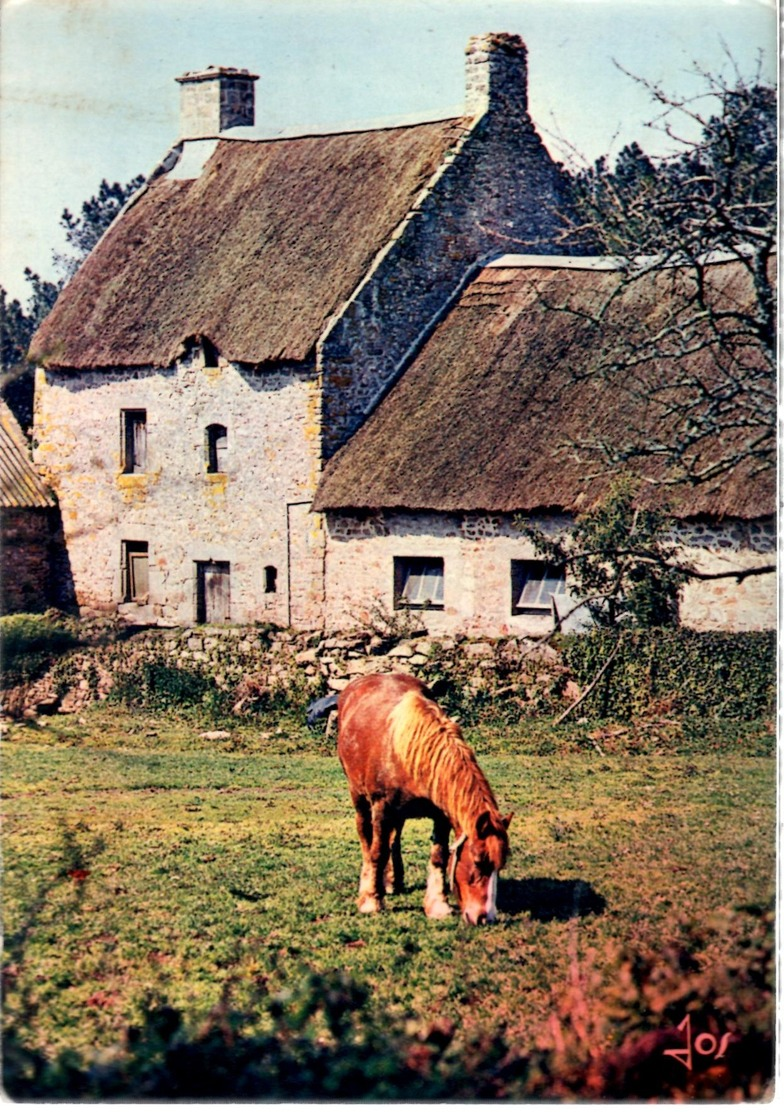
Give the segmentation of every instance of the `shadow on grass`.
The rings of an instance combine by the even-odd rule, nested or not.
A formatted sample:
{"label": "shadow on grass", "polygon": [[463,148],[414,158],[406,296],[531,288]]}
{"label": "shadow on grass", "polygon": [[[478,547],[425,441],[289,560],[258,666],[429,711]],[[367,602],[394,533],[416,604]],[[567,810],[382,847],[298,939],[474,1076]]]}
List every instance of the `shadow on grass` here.
{"label": "shadow on grass", "polygon": [[606,907],[606,900],[583,880],[561,880],[550,878],[505,879],[501,878],[499,882],[498,905],[501,910],[513,914],[528,912],[532,919],[544,922],[568,920],[603,913]]}

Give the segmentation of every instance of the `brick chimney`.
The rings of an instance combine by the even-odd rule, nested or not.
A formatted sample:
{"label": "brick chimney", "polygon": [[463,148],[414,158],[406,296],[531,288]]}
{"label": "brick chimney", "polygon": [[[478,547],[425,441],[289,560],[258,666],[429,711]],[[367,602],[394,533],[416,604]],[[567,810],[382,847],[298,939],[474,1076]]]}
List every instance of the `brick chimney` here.
{"label": "brick chimney", "polygon": [[515,34],[503,33],[489,33],[470,37],[466,52],[466,111],[469,116],[477,116],[488,111],[500,111],[511,116],[523,116],[527,114],[527,49],[521,37]]}
{"label": "brick chimney", "polygon": [[208,66],[205,70],[188,72],[176,79],[181,86],[180,139],[211,138],[230,128],[240,126],[253,126],[255,116],[254,83],[259,77],[247,70],[230,67]]}

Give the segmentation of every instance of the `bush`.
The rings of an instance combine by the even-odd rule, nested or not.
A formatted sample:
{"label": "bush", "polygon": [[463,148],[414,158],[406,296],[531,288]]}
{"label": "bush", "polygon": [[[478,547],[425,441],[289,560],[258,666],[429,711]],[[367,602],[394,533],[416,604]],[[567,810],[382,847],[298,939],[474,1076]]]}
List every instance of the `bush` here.
{"label": "bush", "polygon": [[219,688],[213,677],[200,669],[174,666],[163,659],[144,660],[131,671],[120,672],[117,676],[109,697],[111,702],[120,702],[131,708],[161,711],[188,709],[199,709],[218,716],[230,711],[229,695]]}
{"label": "bush", "polygon": [[619,651],[593,691],[581,705],[581,711],[591,716],[622,719],[659,710],[687,715],[702,715],[738,719],[754,719],[772,712],[775,698],[776,636],[774,631],[738,633],[711,632],[703,633],[682,629],[623,630],[599,630],[563,638],[563,658],[577,684],[584,688],[592,682],[615,648]]}
{"label": "bush", "polygon": [[72,632],[47,616],[28,614],[15,614],[0,617],[0,662],[6,686],[34,680],[43,674],[56,658],[76,646],[79,642]]}

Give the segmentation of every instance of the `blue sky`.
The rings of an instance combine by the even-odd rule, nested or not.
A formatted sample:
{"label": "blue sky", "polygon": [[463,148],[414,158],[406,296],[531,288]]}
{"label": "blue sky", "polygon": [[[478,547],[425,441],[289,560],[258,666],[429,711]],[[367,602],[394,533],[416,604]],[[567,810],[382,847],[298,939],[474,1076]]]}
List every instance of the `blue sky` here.
{"label": "blue sky", "polygon": [[764,54],[764,77],[773,82],[776,72],[776,11],[772,0],[312,0],[0,0],[0,282],[12,295],[26,301],[25,266],[52,277],[51,250],[64,247],[58,219],[65,206],[76,212],[103,179],[124,181],[153,168],[177,136],[179,92],[175,76],[210,64],[246,67],[261,75],[257,88],[257,124],[264,133],[407,116],[436,117],[460,111],[463,97],[463,52],[468,36],[488,30],[521,33],[529,48],[529,103],[534,120],[555,157],[564,157],[563,136],[590,160],[635,139],[650,152],[661,148],[662,138],[644,126],[656,113],[642,90],[613,64],[682,92],[693,89],[692,65],[729,72],[728,49],[744,74],[753,72],[759,52]]}

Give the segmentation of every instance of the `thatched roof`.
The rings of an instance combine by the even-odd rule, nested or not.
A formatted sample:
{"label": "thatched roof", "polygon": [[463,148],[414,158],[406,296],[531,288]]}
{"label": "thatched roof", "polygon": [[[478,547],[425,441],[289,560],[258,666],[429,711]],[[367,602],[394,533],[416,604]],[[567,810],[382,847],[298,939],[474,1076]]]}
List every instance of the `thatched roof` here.
{"label": "thatched roof", "polygon": [[[691,356],[645,360],[633,371],[602,374],[618,351],[628,360],[630,347],[664,325],[690,288],[687,272],[673,269],[649,276],[621,289],[619,272],[611,260],[538,260],[538,265],[505,265],[506,259],[483,269],[435,330],[410,367],[363,426],[327,465],[314,504],[315,510],[401,508],[410,510],[520,512],[548,509],[580,512],[606,493],[611,478],[605,464],[588,450],[576,446],[590,440],[618,444],[637,430],[645,430],[651,442],[673,443],[677,420],[666,406],[679,398],[676,380],[700,379],[710,397],[720,384],[726,389],[730,377],[717,365],[715,345],[697,343]],[[667,506],[678,516],[733,516],[751,518],[772,514],[776,505],[774,468],[761,472],[750,458],[705,484],[668,486],[678,475],[664,456],[654,455],[633,465],[655,484],[643,484],[642,500]],[[749,273],[738,262],[707,267],[712,297],[726,306],[751,304]],[[700,442],[694,466],[700,469],[739,448],[753,435],[747,428],[727,429]],[[754,347],[738,353],[766,383],[760,395],[771,400],[768,433],[775,428],[773,377]],[[749,400],[746,386],[731,403],[741,409]],[[599,325],[590,319],[614,292]]]}
{"label": "thatched roof", "polygon": [[455,120],[377,130],[270,141],[221,139],[200,176],[190,181],[163,176],[152,182],[116,222],[63,292],[32,343],[31,358],[75,369],[170,364],[190,336],[206,336],[226,359],[253,363],[307,359],[330,316],[350,294],[463,130],[461,121]]}
{"label": "thatched roof", "polygon": [[0,400],[0,508],[46,508],[55,506],[54,497],[39,475],[30,457],[29,450],[15,416],[4,401]]}

